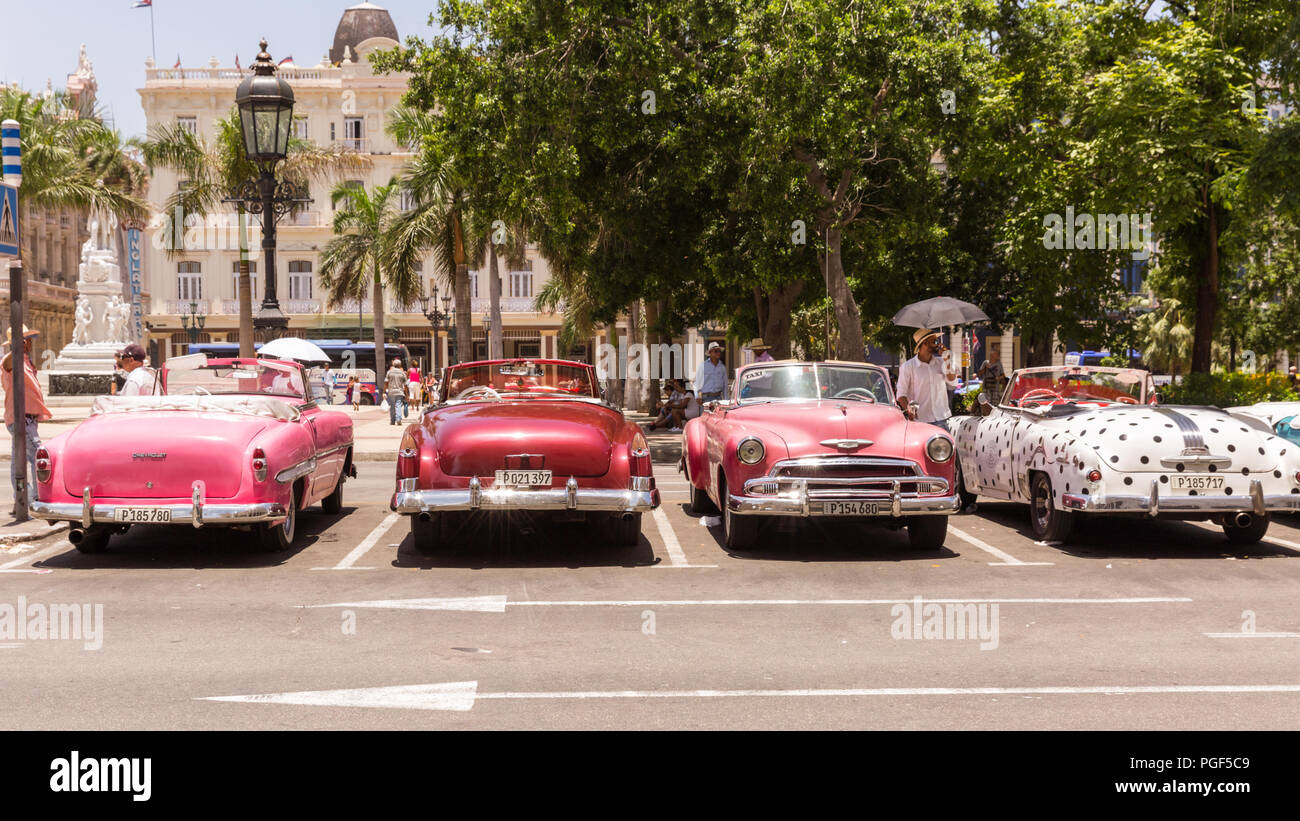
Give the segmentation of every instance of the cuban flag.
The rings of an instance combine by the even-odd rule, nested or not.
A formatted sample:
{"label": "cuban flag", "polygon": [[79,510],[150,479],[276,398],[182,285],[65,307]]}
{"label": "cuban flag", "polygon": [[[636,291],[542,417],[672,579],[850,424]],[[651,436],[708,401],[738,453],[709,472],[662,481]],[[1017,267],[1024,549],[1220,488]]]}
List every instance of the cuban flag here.
{"label": "cuban flag", "polygon": [[136,0],[132,8],[150,8],[152,5],[152,0]]}

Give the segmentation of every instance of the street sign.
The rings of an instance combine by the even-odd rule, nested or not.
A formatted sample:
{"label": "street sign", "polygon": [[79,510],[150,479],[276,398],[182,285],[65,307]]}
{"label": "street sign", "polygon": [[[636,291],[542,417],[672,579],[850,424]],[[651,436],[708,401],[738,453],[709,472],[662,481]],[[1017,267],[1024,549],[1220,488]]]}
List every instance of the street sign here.
{"label": "street sign", "polygon": [[5,184],[0,184],[0,256],[19,257],[18,196],[18,188]]}

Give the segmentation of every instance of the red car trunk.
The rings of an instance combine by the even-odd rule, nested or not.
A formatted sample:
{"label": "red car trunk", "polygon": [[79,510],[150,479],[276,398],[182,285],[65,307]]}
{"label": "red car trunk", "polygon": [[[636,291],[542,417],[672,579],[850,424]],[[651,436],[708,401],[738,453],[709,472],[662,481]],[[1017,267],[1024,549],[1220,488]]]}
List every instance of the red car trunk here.
{"label": "red car trunk", "polygon": [[[204,479],[207,498],[230,498],[238,492],[242,476],[250,470],[243,457],[247,444],[266,426],[266,421],[246,416],[230,417],[219,414],[185,415],[160,412],[119,413],[112,416],[112,437],[100,433],[100,418],[91,418],[73,431],[62,451],[61,468],[66,492],[79,497],[88,485],[94,497],[121,498],[157,498],[190,497],[194,480]],[[200,476],[194,469],[199,463],[205,467]]]}
{"label": "red car trunk", "polygon": [[[602,476],[608,471],[611,459],[611,441],[623,426],[622,416],[606,408],[581,401],[532,399],[512,402],[478,402],[439,409],[427,420],[437,444],[442,472],[454,476],[493,476],[496,470],[529,468],[552,471],[554,480],[560,482],[569,476],[582,477]],[[525,453],[531,457],[526,464],[517,457]]]}

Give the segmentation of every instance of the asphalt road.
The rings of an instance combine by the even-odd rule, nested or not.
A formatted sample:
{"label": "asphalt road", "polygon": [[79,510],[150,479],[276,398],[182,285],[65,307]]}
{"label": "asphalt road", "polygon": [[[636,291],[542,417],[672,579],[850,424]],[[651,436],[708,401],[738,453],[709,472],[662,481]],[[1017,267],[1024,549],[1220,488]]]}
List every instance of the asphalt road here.
{"label": "asphalt road", "polygon": [[[875,728],[890,729],[1300,729],[1300,520],[1275,521],[1264,544],[1232,548],[1216,528],[1189,523],[1116,520],[1088,522],[1069,546],[1034,543],[1023,507],[982,501],[976,513],[952,517],[946,548],[930,554],[911,551],[904,531],[850,525],[783,522],[766,528],[764,549],[731,555],[721,547],[721,532],[686,513],[684,482],[669,465],[655,465],[665,500],[660,515],[646,516],[636,547],[612,547],[585,525],[524,521],[462,533],[448,550],[430,558],[412,550],[407,520],[388,511],[392,465],[367,463],[346,489],[344,514],[304,513],[296,546],[281,556],[256,552],[249,533],[141,526],[115,539],[105,555],[82,555],[59,536],[0,553],[0,609],[36,604],[103,605],[101,638],[0,640],[0,726],[9,729]],[[973,616],[966,638],[942,622],[950,613]]]}

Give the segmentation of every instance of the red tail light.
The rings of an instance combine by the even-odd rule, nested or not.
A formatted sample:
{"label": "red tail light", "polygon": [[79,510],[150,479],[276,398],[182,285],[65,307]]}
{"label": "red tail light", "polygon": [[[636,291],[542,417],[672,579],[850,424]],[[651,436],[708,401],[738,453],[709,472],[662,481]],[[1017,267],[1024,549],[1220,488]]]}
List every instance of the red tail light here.
{"label": "red tail light", "polygon": [[630,471],[631,475],[638,476],[648,476],[652,475],[652,469],[650,453],[647,449],[631,450],[629,457]]}
{"label": "red tail light", "polygon": [[413,447],[406,447],[399,451],[398,456],[397,472],[399,479],[414,478],[418,477],[419,467],[419,453],[417,449]]}
{"label": "red tail light", "polygon": [[259,448],[254,450],[251,464],[255,480],[261,482],[266,480],[267,472],[267,461],[263,449]]}
{"label": "red tail light", "polygon": [[51,467],[51,462],[48,450],[43,447],[37,450],[35,462],[36,468],[36,480],[41,483],[45,483],[49,481],[52,472]]}
{"label": "red tail light", "polygon": [[1087,479],[1091,482],[1095,482],[1099,481],[1103,477],[1100,471],[1096,469],[1092,469],[1087,475]]}

